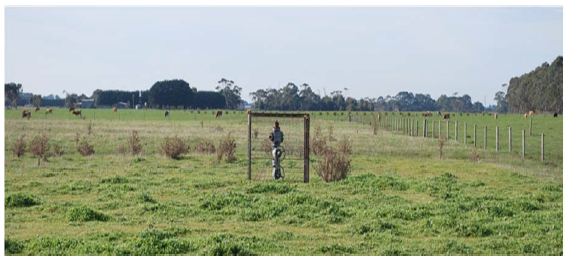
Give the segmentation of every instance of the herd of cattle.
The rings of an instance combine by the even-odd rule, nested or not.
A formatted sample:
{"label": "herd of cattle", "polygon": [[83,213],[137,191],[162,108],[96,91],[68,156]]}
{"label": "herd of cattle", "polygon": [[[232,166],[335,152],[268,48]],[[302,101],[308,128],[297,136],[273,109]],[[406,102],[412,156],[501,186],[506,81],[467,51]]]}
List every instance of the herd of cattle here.
{"label": "herd of cattle", "polygon": [[[73,107],[69,108],[69,110],[74,116],[82,117],[82,110],[77,110]],[[437,115],[445,120],[450,120],[450,114],[448,113],[443,114],[438,110]],[[22,118],[31,119],[31,112],[27,109],[22,112]],[[524,118],[535,115],[535,111],[532,110],[524,114]],[[420,114],[424,117],[431,117],[434,115],[429,111],[428,112]],[[53,112],[52,108],[47,108],[44,115],[52,114]],[[222,117],[223,113],[222,111],[216,111],[216,118]],[[169,110],[165,110],[165,116],[166,118],[170,116]],[[113,113],[118,111],[118,107],[113,107],[112,110]],[[494,119],[498,119],[498,112],[493,114]],[[41,107],[35,107],[35,113],[39,112]],[[381,119],[381,113],[377,115],[379,122]],[[559,113],[555,112],[552,117],[557,117]],[[404,113],[400,112],[398,113],[401,115]],[[389,114],[385,112],[385,116]],[[410,115],[410,113],[407,114]]]}

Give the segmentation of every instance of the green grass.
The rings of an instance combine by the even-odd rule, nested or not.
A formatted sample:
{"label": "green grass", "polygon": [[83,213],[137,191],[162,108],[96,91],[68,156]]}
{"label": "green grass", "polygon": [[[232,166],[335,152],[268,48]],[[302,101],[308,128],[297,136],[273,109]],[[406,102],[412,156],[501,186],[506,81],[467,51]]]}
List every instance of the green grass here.
{"label": "green grass", "polygon": [[[562,170],[562,143],[550,144],[550,160],[542,163],[529,148],[526,158],[506,152],[478,149],[478,163],[471,163],[472,146],[450,140],[444,144],[444,160],[438,160],[438,140],[395,134],[381,128],[375,136],[371,126],[363,120],[350,123],[343,119],[347,116],[312,113],[312,130],[320,125],[325,136],[331,124],[334,138],[349,136],[353,143],[352,170],[347,179],[336,183],[324,183],[315,173],[316,157],[312,156],[310,184],[301,184],[301,169],[290,156],[285,162],[288,174],[284,182],[263,181],[257,177],[251,182],[246,181],[246,115],[230,114],[216,120],[210,112],[206,115],[173,110],[171,119],[163,119],[163,111],[147,111],[145,121],[141,112],[122,110],[120,120],[108,110],[85,110],[85,116],[92,116],[93,134],[87,135],[87,121],[69,115],[66,109],[54,109],[54,115],[19,119],[20,111],[7,110],[5,124],[6,157],[5,162],[5,254],[10,255],[563,255]],[[237,162],[217,164],[216,155],[191,153],[178,160],[167,159],[158,153],[163,137],[176,135],[188,140],[192,146],[199,140],[217,141],[230,132],[237,139]],[[20,134],[25,133],[27,139],[46,131],[52,144],[60,144],[65,152],[61,157],[52,156],[38,167],[36,158],[27,153],[21,158],[13,157],[10,148]],[[138,129],[143,147],[141,156],[117,155],[117,146],[125,142],[131,129]],[[95,148],[95,155],[83,157],[78,154],[74,142],[75,134],[86,135]],[[283,123],[288,152],[295,146],[294,137],[301,135],[301,124]],[[562,119],[545,116],[540,127],[551,129],[550,142],[556,132],[562,133]],[[499,124],[511,125],[517,130],[526,120],[518,115],[499,116]],[[485,116],[462,116],[483,125],[490,125],[495,119]],[[260,134],[255,146],[269,130],[269,123],[255,122]],[[255,167],[270,165],[263,160],[258,160]],[[533,121],[533,133],[537,132],[537,115]],[[553,159],[553,151],[558,151],[558,160]]]}

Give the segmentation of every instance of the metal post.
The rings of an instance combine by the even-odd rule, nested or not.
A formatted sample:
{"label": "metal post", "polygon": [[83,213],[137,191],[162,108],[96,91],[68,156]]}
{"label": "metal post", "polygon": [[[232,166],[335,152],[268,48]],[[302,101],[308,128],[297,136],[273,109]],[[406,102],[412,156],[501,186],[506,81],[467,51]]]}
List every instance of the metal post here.
{"label": "metal post", "polygon": [[447,128],[446,131],[446,140],[449,140],[449,130],[450,132],[449,125],[449,120],[447,120],[446,123]]}
{"label": "metal post", "polygon": [[509,152],[512,152],[512,129],[509,125],[508,130],[508,136],[509,148]]}
{"label": "metal post", "polygon": [[464,123],[464,144],[467,144],[467,123]]}
{"label": "metal post", "polygon": [[427,136],[427,121],[428,120],[424,119],[423,124],[423,137],[426,138]]}
{"label": "metal post", "polygon": [[530,119],[530,122],[529,135],[532,135],[532,116]]}
{"label": "metal post", "polygon": [[545,148],[544,143],[544,133],[542,133],[541,136],[541,161],[544,161],[544,156],[545,156],[544,152]]}
{"label": "metal post", "polygon": [[309,155],[310,151],[309,147],[310,133],[310,117],[309,115],[305,115],[304,120],[304,127],[305,131],[304,134],[304,183],[308,183],[309,181]]}
{"label": "metal post", "polygon": [[455,121],[455,139],[457,143],[458,140],[458,121]]}
{"label": "metal post", "polygon": [[477,129],[477,124],[474,124],[474,133],[473,138],[474,136],[473,141],[474,147],[478,146],[476,145]]}
{"label": "metal post", "polygon": [[439,119],[438,124],[438,135],[439,141],[442,137],[441,122]]}
{"label": "metal post", "polygon": [[496,127],[496,150],[498,153],[499,149],[499,127]]}
{"label": "metal post", "polygon": [[526,151],[525,146],[525,130],[522,130],[522,156],[524,159],[525,155],[525,149]]}
{"label": "metal post", "polygon": [[251,178],[251,138],[251,119],[252,117],[250,113],[248,115],[248,147],[247,151],[248,159],[248,168],[247,166],[248,179],[250,182]]}
{"label": "metal post", "polygon": [[484,126],[484,150],[487,150],[487,126]]}

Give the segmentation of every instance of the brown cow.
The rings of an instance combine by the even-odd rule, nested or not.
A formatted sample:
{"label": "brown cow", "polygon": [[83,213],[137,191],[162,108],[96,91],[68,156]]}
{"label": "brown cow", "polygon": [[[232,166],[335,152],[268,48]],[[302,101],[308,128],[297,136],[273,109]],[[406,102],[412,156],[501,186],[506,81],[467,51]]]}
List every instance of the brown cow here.
{"label": "brown cow", "polygon": [[75,110],[74,109],[73,114],[77,116],[81,116],[82,118],[82,110]]}
{"label": "brown cow", "polygon": [[433,116],[431,112],[427,111],[429,112],[423,114],[424,117],[432,117]]}
{"label": "brown cow", "polygon": [[529,115],[532,116],[534,116],[535,112],[536,111],[532,110],[530,112],[529,110]]}
{"label": "brown cow", "polygon": [[527,113],[525,113],[524,116],[525,120],[527,117]]}
{"label": "brown cow", "polygon": [[46,110],[45,115],[50,114],[52,114],[52,110],[53,109],[49,108],[47,109]]}
{"label": "brown cow", "polygon": [[69,110],[69,112],[71,112],[75,111],[75,108],[74,107],[70,107]]}
{"label": "brown cow", "polygon": [[36,107],[35,110],[36,114],[39,110],[40,112],[40,107]]}
{"label": "brown cow", "polygon": [[117,107],[115,107],[117,106],[113,107],[112,112],[117,112]]}
{"label": "brown cow", "polygon": [[216,118],[218,118],[222,116],[223,114],[223,112],[221,111],[217,111],[216,116]]}
{"label": "brown cow", "polygon": [[445,120],[448,119],[449,121],[450,117],[450,115],[451,114],[447,113],[443,115],[443,119]]}
{"label": "brown cow", "polygon": [[497,120],[498,116],[498,113],[495,113],[494,115],[494,119]]}
{"label": "brown cow", "polygon": [[29,120],[31,117],[31,112],[28,110],[24,110],[22,114],[22,118],[27,118]]}

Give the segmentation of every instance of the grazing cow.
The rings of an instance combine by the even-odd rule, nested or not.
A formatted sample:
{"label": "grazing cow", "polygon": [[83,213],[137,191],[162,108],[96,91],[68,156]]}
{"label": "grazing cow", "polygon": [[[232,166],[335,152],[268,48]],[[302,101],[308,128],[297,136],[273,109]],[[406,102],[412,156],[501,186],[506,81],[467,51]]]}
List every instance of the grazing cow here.
{"label": "grazing cow", "polygon": [[449,121],[450,117],[450,115],[451,114],[447,113],[443,115],[443,119],[445,120],[448,119]]}
{"label": "grazing cow", "polygon": [[378,118],[378,122],[381,122],[381,115],[382,114],[378,113],[377,118]]}
{"label": "grazing cow", "polygon": [[428,112],[422,115],[425,117],[432,117],[433,116],[431,112],[430,111],[426,111]]}
{"label": "grazing cow", "polygon": [[525,120],[527,117],[527,113],[525,113],[524,116]]}
{"label": "grazing cow", "polygon": [[35,110],[36,114],[39,110],[40,112],[40,107],[36,107]]}
{"label": "grazing cow", "polygon": [[165,117],[169,117],[169,111],[166,110],[165,113]]}
{"label": "grazing cow", "polygon": [[115,107],[117,106],[113,107],[112,112],[117,112],[117,107]]}
{"label": "grazing cow", "polygon": [[529,115],[532,116],[534,116],[535,112],[536,111],[532,110],[530,112],[529,110]]}
{"label": "grazing cow", "polygon": [[22,118],[27,118],[29,120],[31,117],[31,112],[28,110],[24,110],[22,114]]}
{"label": "grazing cow", "polygon": [[554,118],[558,117],[558,113],[556,111],[553,115],[553,117],[556,117]]}
{"label": "grazing cow", "polygon": [[50,114],[52,114],[52,110],[53,109],[49,108],[47,109],[46,110],[45,115]]}
{"label": "grazing cow", "polygon": [[494,115],[494,119],[497,120],[498,116],[498,113],[495,113]]}
{"label": "grazing cow", "polygon": [[221,111],[217,111],[216,116],[216,118],[218,118],[222,116],[223,114],[223,112]]}
{"label": "grazing cow", "polygon": [[437,112],[438,116],[442,116],[442,113],[439,111]]}
{"label": "grazing cow", "polygon": [[82,118],[82,110],[75,110],[74,109],[73,114],[77,116],[81,116]]}
{"label": "grazing cow", "polygon": [[69,112],[71,112],[75,111],[75,108],[74,107],[70,107],[69,110]]}

